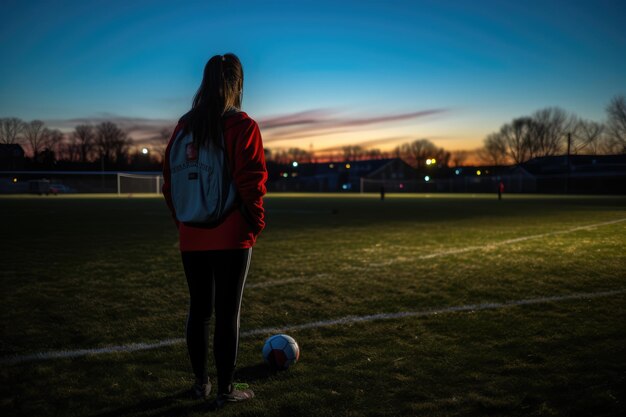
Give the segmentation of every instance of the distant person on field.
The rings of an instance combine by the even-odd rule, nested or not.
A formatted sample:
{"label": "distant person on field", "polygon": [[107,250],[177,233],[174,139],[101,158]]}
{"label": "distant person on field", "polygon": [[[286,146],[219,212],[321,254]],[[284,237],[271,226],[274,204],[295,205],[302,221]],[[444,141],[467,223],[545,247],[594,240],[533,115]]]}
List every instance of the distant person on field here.
{"label": "distant person on field", "polygon": [[498,199],[500,200],[502,199],[502,195],[504,191],[504,184],[501,180],[498,185]]}
{"label": "distant person on field", "polygon": [[[258,235],[265,228],[263,198],[266,190],[267,173],[260,130],[256,122],[241,110],[243,87],[243,71],[239,59],[234,54],[214,55],[206,64],[202,82],[194,98],[191,110],[179,120],[165,153],[163,193],[178,228],[181,256],[190,296],[189,312],[186,327],[186,339],[190,361],[195,377],[192,393],[196,398],[208,398],[212,387],[208,374],[209,324],[213,309],[215,309],[215,332],[213,340],[213,350],[217,372],[217,396],[215,404],[221,406],[229,402],[244,401],[255,397],[251,389],[236,389],[233,384],[239,340],[240,311],[244,286],[250,263],[252,249]],[[181,154],[185,160],[198,163],[198,152],[219,146],[225,159],[225,168],[236,189],[235,206],[225,213],[217,225],[206,226],[180,222],[176,215],[171,176],[173,170],[184,167],[170,167],[172,147],[179,135],[192,135],[193,140]],[[198,175],[209,175],[213,168],[200,166],[189,176],[189,180],[196,180]]]}
{"label": "distant person on field", "polygon": [[385,188],[386,187],[382,186],[380,188],[380,197],[381,201],[384,201],[385,197]]}

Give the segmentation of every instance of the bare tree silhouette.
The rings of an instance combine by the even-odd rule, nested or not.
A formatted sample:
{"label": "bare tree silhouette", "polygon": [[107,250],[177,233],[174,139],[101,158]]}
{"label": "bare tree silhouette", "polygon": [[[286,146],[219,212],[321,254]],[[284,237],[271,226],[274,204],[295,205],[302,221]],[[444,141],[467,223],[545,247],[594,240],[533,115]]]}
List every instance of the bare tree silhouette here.
{"label": "bare tree silhouette", "polygon": [[158,144],[156,148],[162,160],[164,159],[167,146],[170,140],[173,133],[173,129],[171,128],[165,127],[160,130],[157,138]]}
{"label": "bare tree silhouette", "polygon": [[569,134],[578,135],[582,138],[576,144],[578,152],[587,147],[597,145],[602,130],[601,125],[582,122],[576,117],[557,107],[550,107],[536,111],[531,117],[521,117],[513,119],[512,122],[504,124],[497,133],[490,134],[485,140],[483,149],[478,153],[482,160],[493,162],[495,166],[505,160],[502,156],[503,149],[507,155],[516,165],[537,157],[559,155],[566,149]]}
{"label": "bare tree silhouette", "polygon": [[0,143],[5,144],[19,144],[22,139],[22,135],[24,128],[24,123],[21,119],[13,117],[0,119]]}
{"label": "bare tree silhouette", "polygon": [[622,95],[614,97],[606,108],[608,118],[607,123],[607,131],[609,138],[608,146],[621,153],[626,153],[626,98]]}
{"label": "bare tree silhouette", "polygon": [[62,148],[61,150],[65,136],[60,130],[56,129],[46,129],[44,134],[45,142],[44,144],[45,148],[52,152],[56,155],[60,155]]}
{"label": "bare tree silhouette", "polygon": [[478,157],[485,162],[491,165],[498,166],[504,163],[507,159],[508,152],[507,149],[507,144],[503,136],[499,131],[488,135],[484,142],[484,147],[478,151]]}
{"label": "bare tree silhouette", "polygon": [[451,160],[454,167],[458,167],[462,165],[468,159],[469,155],[469,151],[465,150],[457,150],[451,152]]}
{"label": "bare tree silhouette", "polygon": [[46,145],[48,132],[43,121],[39,120],[34,120],[24,124],[24,137],[28,144],[35,160],[39,154],[44,148]]}
{"label": "bare tree silhouette", "polygon": [[100,159],[102,164],[115,162],[118,163],[122,162],[128,157],[127,153],[130,142],[125,132],[122,130],[114,123],[106,121],[99,124],[96,128],[96,134],[95,143],[98,154],[98,159]]}
{"label": "bare tree silhouette", "polygon": [[347,146],[343,146],[342,148],[344,161],[355,161],[361,159],[366,155],[366,151],[360,146],[354,146],[351,145]]}
{"label": "bare tree silhouette", "polygon": [[535,152],[531,136],[534,128],[532,119],[528,117],[522,117],[513,120],[510,124],[503,125],[499,133],[506,146],[508,156],[517,164],[524,162],[530,158]]}
{"label": "bare tree silhouette", "polygon": [[299,148],[290,148],[286,150],[280,150],[272,151],[271,153],[273,161],[279,164],[289,164],[293,162],[303,163],[307,163],[312,162],[313,158],[312,153],[303,149]]}
{"label": "bare tree silhouette", "polygon": [[76,126],[74,132],[72,133],[72,137],[76,147],[78,148],[79,157],[81,162],[85,163],[89,161],[95,145],[96,134],[93,125],[83,124]]}
{"label": "bare tree silhouette", "polygon": [[603,124],[588,120],[582,119],[578,119],[572,132],[571,154],[587,154],[596,155],[600,152],[602,143],[604,128]]}
{"label": "bare tree silhouette", "polygon": [[375,149],[366,150],[365,153],[365,158],[372,159],[380,159],[388,157],[387,153],[383,153],[380,149],[374,148]]}
{"label": "bare tree silhouette", "polygon": [[414,167],[418,170],[426,166],[426,159],[434,157],[437,151],[437,147],[433,143],[427,139],[420,139],[412,142],[408,144],[408,157]]}
{"label": "bare tree silhouette", "polygon": [[563,150],[567,141],[567,133],[571,132],[575,127],[576,119],[565,111],[557,107],[550,107],[534,112],[532,119],[534,122],[530,137],[531,142],[529,148],[530,154],[530,158],[537,156],[550,156],[560,154]]}

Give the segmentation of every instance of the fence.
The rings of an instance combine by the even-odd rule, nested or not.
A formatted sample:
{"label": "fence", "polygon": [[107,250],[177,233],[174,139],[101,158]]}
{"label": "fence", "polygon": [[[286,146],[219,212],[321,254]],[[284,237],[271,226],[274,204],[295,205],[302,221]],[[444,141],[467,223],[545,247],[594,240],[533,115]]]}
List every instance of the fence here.
{"label": "fence", "polygon": [[[447,178],[434,178],[415,180],[387,180],[359,178],[351,178],[344,182],[325,177],[321,178],[311,177],[279,178],[267,184],[267,190],[275,192],[352,192],[379,193],[382,187],[389,193],[435,193],[439,192],[452,193],[496,193],[499,182],[503,181],[506,193],[601,194],[626,194],[626,172],[613,172],[611,173],[577,173],[569,175],[545,175],[539,176],[517,175],[490,175],[458,176]],[[161,172],[128,172],[106,171],[99,172],[89,171],[0,171],[0,194],[17,193],[31,193],[47,189],[39,186],[34,187],[35,183],[46,184],[62,193],[115,193],[119,194],[160,193],[163,182]]]}
{"label": "fence", "polygon": [[116,193],[120,194],[139,193],[160,193],[160,189],[163,182],[161,172],[133,172],[101,171],[2,171],[0,175],[0,193],[6,194],[11,193],[29,193],[36,189],[29,184],[39,181],[47,182],[53,189],[58,185],[61,193]]}

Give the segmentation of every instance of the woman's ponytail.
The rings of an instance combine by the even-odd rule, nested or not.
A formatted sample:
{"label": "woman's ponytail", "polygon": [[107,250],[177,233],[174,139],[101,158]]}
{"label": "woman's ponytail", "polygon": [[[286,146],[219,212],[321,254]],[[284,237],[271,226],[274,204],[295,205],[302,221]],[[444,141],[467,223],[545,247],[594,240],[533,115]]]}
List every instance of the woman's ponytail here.
{"label": "woman's ponytail", "polygon": [[239,60],[236,55],[230,53],[223,55],[215,55],[205,65],[202,83],[195,95],[189,117],[186,130],[191,132],[195,143],[200,146],[207,146],[211,141],[216,145],[221,145],[222,123],[222,117],[226,111],[233,109],[240,109],[241,105],[243,85],[243,71]]}

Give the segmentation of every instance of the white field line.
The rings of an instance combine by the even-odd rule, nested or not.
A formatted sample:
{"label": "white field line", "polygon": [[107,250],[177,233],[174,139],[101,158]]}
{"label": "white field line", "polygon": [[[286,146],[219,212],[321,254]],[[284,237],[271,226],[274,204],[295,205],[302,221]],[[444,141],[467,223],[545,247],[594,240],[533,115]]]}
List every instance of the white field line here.
{"label": "white field line", "polygon": [[[388,266],[400,262],[407,262],[418,259],[428,259],[443,256],[453,255],[478,250],[492,249],[501,246],[545,237],[554,235],[571,233],[582,230],[587,230],[592,228],[614,224],[626,221],[626,218],[616,220],[582,226],[578,226],[574,228],[556,231],[510,239],[479,246],[468,246],[463,248],[451,249],[432,253],[415,257],[401,257],[403,258],[377,263],[371,263],[367,266],[373,267]],[[262,283],[247,285],[247,288],[261,287],[279,285],[291,283],[306,280],[303,278],[287,278],[289,279],[271,281],[266,284]]]}
{"label": "white field line", "polygon": [[[625,289],[616,291],[579,294],[523,300],[452,307],[436,310],[429,310],[421,312],[410,312],[388,313],[364,316],[350,316],[333,320],[315,322],[278,328],[266,328],[253,330],[241,333],[242,337],[268,333],[322,327],[383,319],[390,319],[414,316],[418,317],[448,312],[501,308],[512,305],[524,305],[583,298],[594,298],[624,293]],[[43,352],[27,355],[0,358],[0,364],[13,364],[38,360],[61,358],[70,358],[107,353],[141,351],[179,344],[185,342],[183,338],[168,339],[153,343],[136,343],[118,346],[67,351],[61,351]],[[482,246],[474,246],[437,252],[420,256],[416,259],[426,259],[478,250],[490,249],[499,246],[553,235],[571,233],[577,231],[623,222],[626,218],[616,220],[577,227],[570,229],[551,232],[506,240]],[[245,287],[250,289],[267,287],[302,281],[305,277],[300,277],[249,284]],[[311,213],[318,212],[302,210],[302,212]],[[172,245],[178,248],[178,240]],[[394,262],[371,265],[387,265]],[[319,274],[319,278],[328,274]]]}
{"label": "white field line", "polygon": [[[241,333],[241,337],[246,337],[324,327],[382,320],[396,319],[410,317],[424,317],[447,313],[498,309],[516,306],[532,305],[571,300],[590,299],[613,296],[626,293],[626,288],[616,290],[585,293],[578,293],[567,295],[542,297],[501,302],[484,303],[445,307],[427,310],[377,314],[360,316],[347,316],[340,318],[279,327],[271,327],[248,330]],[[0,365],[10,365],[41,360],[61,358],[72,358],[109,353],[123,352],[122,353],[147,350],[184,343],[186,339],[180,338],[168,339],[152,343],[135,343],[124,345],[85,349],[42,352],[32,354],[6,357],[0,358]]]}
{"label": "white field line", "polygon": [[[436,252],[430,254],[413,257],[393,260],[377,263],[371,263],[367,266],[374,267],[388,266],[398,262],[405,262],[417,259],[429,259],[442,256],[453,255],[478,250],[492,249],[499,246],[555,235],[571,233],[576,231],[585,230],[601,226],[614,224],[626,221],[626,218],[583,226],[578,226],[574,228],[534,235],[526,236],[515,238],[480,246],[469,246],[462,248],[453,249]],[[308,280],[308,278],[302,277],[296,277],[256,283],[250,283],[246,285],[246,289],[262,288],[299,282]],[[318,278],[330,275],[328,274],[317,274]],[[178,247],[178,241],[174,243],[174,247]]]}
{"label": "white field line", "polygon": [[544,233],[541,234],[525,236],[517,238],[509,239],[479,246],[468,246],[461,248],[446,250],[442,251],[410,258],[405,257],[400,260],[391,260],[386,262],[369,264],[372,266],[387,266],[397,262],[404,262],[416,259],[429,259],[442,256],[453,255],[478,250],[483,250],[492,249],[499,246],[507,245],[530,240],[543,238],[549,236],[572,233],[578,231],[591,229],[597,227],[614,224],[626,221],[626,218],[622,218],[616,220],[576,227],[569,229]]}

